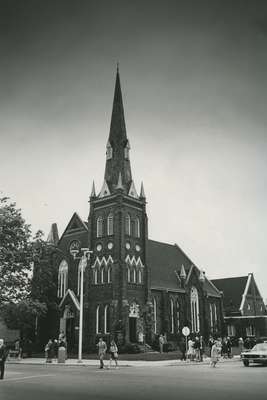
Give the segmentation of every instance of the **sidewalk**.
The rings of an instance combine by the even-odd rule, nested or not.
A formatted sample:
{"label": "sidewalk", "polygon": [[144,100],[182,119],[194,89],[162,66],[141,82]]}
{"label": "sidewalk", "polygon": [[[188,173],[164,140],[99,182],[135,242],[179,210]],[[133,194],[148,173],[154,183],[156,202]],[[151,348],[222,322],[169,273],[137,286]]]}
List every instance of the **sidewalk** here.
{"label": "sidewalk", "polygon": [[[193,362],[177,360],[146,361],[141,360],[137,361],[133,360],[119,360],[119,367],[145,367],[180,366],[189,366],[196,365],[194,366],[208,365],[210,362],[210,358],[206,357],[202,362]],[[57,366],[86,366],[84,367],[90,366],[99,367],[99,361],[97,358],[93,359],[85,359],[80,363],[75,359],[67,359],[65,363],[59,363],[55,360],[51,363],[46,363],[44,358],[26,358],[21,360],[15,359],[11,359],[6,362],[9,364],[38,365]],[[230,359],[225,359],[221,358],[219,363],[229,363],[241,361],[239,356],[235,356]],[[107,357],[104,364],[107,366],[109,365],[109,360]],[[113,367],[114,369],[114,362]]]}

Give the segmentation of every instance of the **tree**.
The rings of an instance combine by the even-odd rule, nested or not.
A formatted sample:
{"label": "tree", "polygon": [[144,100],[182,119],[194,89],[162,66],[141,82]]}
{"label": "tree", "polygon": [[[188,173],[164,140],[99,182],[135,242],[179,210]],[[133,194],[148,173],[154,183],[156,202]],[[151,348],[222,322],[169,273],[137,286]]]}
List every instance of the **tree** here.
{"label": "tree", "polygon": [[16,208],[16,203],[10,201],[8,197],[2,197],[0,200],[0,305],[4,302],[17,302],[22,299],[24,299],[29,295],[30,283],[30,277],[32,268],[33,254],[33,248],[31,240],[31,232],[30,225],[27,225],[21,214],[21,210]]}
{"label": "tree", "polygon": [[46,315],[47,309],[45,303],[42,303],[37,300],[26,299],[16,303],[11,302],[2,304],[0,308],[2,316],[6,324],[9,329],[16,329],[20,330],[21,337],[26,338],[32,337],[33,339],[35,328],[37,328],[36,323],[37,319]]}

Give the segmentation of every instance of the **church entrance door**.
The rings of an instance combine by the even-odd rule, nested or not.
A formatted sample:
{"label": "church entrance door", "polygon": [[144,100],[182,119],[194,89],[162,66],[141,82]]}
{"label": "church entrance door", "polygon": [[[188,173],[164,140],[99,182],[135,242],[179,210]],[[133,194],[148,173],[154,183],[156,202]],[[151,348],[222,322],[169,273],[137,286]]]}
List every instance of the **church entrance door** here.
{"label": "church entrance door", "polygon": [[73,350],[75,342],[75,322],[74,318],[68,318],[66,321],[66,333],[67,345],[69,350]]}
{"label": "church entrance door", "polygon": [[137,322],[136,324],[137,318],[131,317],[129,317],[129,338],[131,343],[136,343],[137,341]]}

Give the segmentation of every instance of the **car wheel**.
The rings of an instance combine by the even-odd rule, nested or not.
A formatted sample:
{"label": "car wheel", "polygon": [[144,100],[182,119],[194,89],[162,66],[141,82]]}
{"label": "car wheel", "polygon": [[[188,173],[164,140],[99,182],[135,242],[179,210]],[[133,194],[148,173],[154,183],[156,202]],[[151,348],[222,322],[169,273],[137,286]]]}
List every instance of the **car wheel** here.
{"label": "car wheel", "polygon": [[249,365],[249,360],[243,360],[243,363],[245,367],[248,367]]}

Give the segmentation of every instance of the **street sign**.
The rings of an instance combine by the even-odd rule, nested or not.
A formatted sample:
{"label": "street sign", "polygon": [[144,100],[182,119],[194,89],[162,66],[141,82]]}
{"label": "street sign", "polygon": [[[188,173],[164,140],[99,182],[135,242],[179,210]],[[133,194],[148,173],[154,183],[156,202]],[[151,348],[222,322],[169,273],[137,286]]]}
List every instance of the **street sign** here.
{"label": "street sign", "polygon": [[187,335],[188,337],[190,333],[190,329],[186,326],[184,327],[183,327],[182,331],[183,335],[187,337]]}

